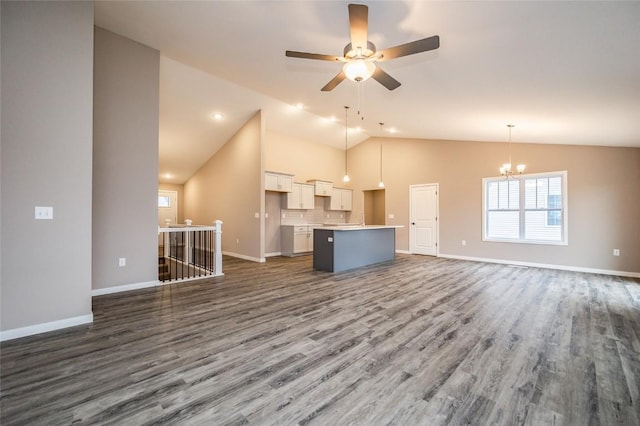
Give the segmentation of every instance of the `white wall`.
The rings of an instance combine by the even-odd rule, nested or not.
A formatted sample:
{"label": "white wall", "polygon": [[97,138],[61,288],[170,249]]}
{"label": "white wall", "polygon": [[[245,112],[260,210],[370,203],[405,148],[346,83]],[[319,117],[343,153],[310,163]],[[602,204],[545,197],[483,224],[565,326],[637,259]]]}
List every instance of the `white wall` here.
{"label": "white wall", "polygon": [[[5,2],[1,4],[1,85],[2,89],[1,106],[1,199],[2,209],[1,226],[0,339],[8,339],[49,329],[92,321],[91,302],[92,115],[93,77],[93,2]],[[53,206],[53,220],[34,220],[34,206]]]}

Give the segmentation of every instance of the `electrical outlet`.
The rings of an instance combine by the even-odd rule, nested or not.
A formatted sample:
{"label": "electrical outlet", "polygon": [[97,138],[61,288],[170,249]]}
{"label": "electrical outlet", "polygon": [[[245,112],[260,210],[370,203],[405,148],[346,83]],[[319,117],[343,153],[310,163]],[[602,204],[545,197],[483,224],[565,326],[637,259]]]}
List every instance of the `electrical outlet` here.
{"label": "electrical outlet", "polygon": [[461,243],[462,246],[466,246],[466,240],[462,240]]}
{"label": "electrical outlet", "polygon": [[238,237],[236,240],[236,244],[239,244],[240,240]]}
{"label": "electrical outlet", "polygon": [[618,249],[613,249],[613,255],[616,256],[620,256],[620,250]]}
{"label": "electrical outlet", "polygon": [[126,258],[119,258],[119,267],[125,267],[126,265]]}
{"label": "electrical outlet", "polygon": [[254,214],[255,219],[256,218],[260,218],[260,214],[257,212],[255,213]]}
{"label": "electrical outlet", "polygon": [[396,216],[392,213],[388,215],[389,220],[390,219],[394,219],[395,217]]}

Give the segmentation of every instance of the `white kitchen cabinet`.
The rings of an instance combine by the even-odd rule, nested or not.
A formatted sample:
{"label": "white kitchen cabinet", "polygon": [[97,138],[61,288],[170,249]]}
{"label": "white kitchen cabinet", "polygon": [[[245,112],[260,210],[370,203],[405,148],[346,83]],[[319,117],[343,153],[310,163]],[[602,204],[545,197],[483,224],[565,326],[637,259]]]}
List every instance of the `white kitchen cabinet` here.
{"label": "white kitchen cabinet", "polygon": [[306,182],[313,184],[315,188],[315,196],[322,196],[331,197],[333,188],[333,183],[328,181],[316,180],[310,180]]}
{"label": "white kitchen cabinet", "polygon": [[265,190],[269,191],[284,192],[291,192],[293,184],[293,175],[271,172],[265,172]]}
{"label": "white kitchen cabinet", "polygon": [[286,197],[283,197],[284,201],[284,209],[314,209],[315,205],[315,189],[313,185],[301,183],[293,183],[291,192],[286,194]]}
{"label": "white kitchen cabinet", "polygon": [[333,188],[332,193],[330,200],[329,210],[346,211],[352,211],[352,190],[348,189],[340,188]]}
{"label": "white kitchen cabinet", "polygon": [[306,225],[281,225],[281,255],[289,257],[302,254],[313,252],[313,232],[314,226]]}

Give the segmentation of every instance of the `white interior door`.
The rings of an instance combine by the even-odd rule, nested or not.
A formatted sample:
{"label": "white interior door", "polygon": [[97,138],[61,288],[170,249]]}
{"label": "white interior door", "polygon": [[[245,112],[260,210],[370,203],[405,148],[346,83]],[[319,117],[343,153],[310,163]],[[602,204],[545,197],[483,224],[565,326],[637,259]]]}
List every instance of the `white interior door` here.
{"label": "white interior door", "polygon": [[158,190],[158,226],[163,227],[167,226],[166,219],[170,220],[170,224],[177,224],[177,216],[178,212],[177,205],[177,191]]}
{"label": "white interior door", "polygon": [[410,185],[410,253],[416,254],[437,256],[438,228],[437,224],[438,206],[438,184],[428,184],[424,185]]}

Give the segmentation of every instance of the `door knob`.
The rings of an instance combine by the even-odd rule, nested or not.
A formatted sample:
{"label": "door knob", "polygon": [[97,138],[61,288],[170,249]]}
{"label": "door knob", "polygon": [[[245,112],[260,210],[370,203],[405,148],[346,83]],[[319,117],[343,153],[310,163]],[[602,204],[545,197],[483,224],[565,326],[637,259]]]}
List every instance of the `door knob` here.
{"label": "door knob", "polygon": [[413,225],[415,225],[415,222],[410,223]]}

